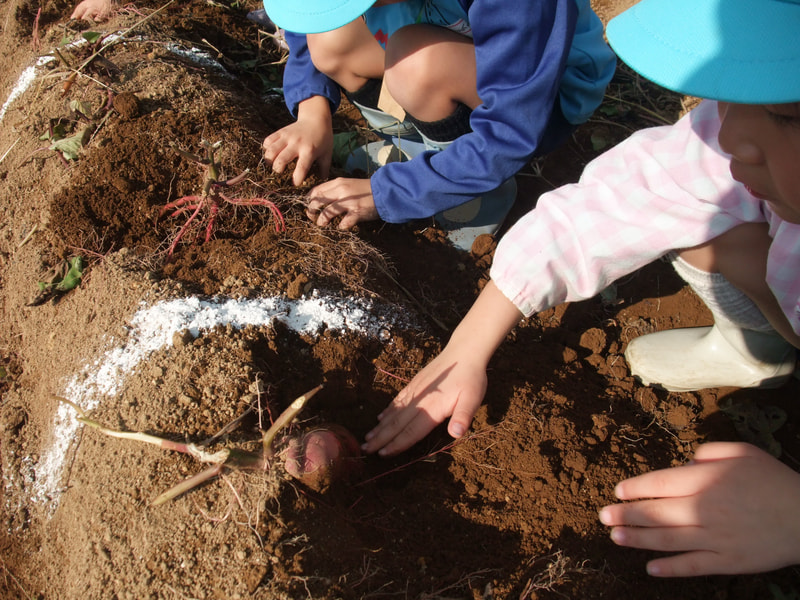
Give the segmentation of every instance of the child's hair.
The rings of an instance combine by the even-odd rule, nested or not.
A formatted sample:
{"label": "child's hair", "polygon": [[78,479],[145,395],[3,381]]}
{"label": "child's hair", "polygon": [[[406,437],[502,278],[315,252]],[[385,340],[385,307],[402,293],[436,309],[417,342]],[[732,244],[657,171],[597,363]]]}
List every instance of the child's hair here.
{"label": "child's hair", "polygon": [[679,93],[728,102],[751,104],[784,103],[800,101],[800,0],[642,0],[609,23],[607,33],[610,45],[629,66],[649,80]]}
{"label": "child's hair", "polygon": [[376,0],[264,0],[264,6],[269,17],[277,26],[291,32],[303,34],[326,32],[342,26],[356,19],[374,4]]}

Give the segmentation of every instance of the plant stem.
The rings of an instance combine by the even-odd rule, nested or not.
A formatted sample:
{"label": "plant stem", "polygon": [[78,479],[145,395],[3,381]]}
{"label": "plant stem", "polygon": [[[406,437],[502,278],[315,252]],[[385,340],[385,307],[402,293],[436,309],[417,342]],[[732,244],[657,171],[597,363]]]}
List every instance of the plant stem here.
{"label": "plant stem", "polygon": [[182,494],[215,477],[219,475],[224,467],[222,464],[217,464],[195,475],[190,477],[158,496],[151,504],[151,506],[157,506],[177,497]]}
{"label": "plant stem", "polygon": [[280,430],[287,426],[302,409],[305,405],[307,401],[323,388],[323,384],[321,384],[294,400],[283,412],[268,430],[263,434],[262,441],[264,456],[271,457],[274,453],[272,447],[274,439]]}

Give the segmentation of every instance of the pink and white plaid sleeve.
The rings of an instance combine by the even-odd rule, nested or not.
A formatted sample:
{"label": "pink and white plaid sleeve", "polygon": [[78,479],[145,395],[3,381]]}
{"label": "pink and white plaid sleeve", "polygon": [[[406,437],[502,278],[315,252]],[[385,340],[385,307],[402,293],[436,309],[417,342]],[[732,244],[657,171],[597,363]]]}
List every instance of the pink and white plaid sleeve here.
{"label": "pink and white plaid sleeve", "polygon": [[641,131],[591,162],[577,184],[568,185],[543,195],[535,208],[508,231],[499,244],[490,274],[498,288],[527,316],[566,301],[577,301],[592,297],[611,283],[675,249],[691,247],[707,241],[744,222],[765,222],[761,203],[730,176],[728,156],[720,150],[717,141],[719,122],[716,103],[706,101],[674,125]]}

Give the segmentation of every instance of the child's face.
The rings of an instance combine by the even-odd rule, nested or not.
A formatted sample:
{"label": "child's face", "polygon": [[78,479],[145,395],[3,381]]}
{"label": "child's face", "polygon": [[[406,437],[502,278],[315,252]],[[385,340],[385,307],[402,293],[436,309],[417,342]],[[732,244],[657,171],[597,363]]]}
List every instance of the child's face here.
{"label": "child's face", "polygon": [[722,149],[731,155],[730,168],[733,178],[745,185],[754,196],[768,203],[774,212],[785,220],[800,225],[800,102],[787,104],[765,105],[750,105],[719,103],[719,109],[722,125],[719,134],[719,141]]}

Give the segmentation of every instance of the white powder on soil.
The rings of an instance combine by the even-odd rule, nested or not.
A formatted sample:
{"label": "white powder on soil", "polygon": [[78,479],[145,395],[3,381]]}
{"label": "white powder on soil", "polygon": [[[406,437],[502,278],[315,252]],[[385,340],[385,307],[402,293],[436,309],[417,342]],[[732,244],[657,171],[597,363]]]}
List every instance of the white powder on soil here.
{"label": "white powder on soil", "polygon": [[[115,397],[121,390],[126,376],[154,351],[171,346],[175,332],[189,330],[194,337],[217,326],[229,325],[239,329],[247,325],[261,326],[280,321],[297,332],[313,336],[323,329],[352,331],[389,338],[389,330],[397,323],[367,300],[312,295],[295,301],[277,297],[250,299],[219,299],[205,300],[193,297],[163,301],[151,306],[144,305],[131,318],[128,337],[69,379],[61,395],[87,411],[94,409],[105,399]],[[44,451],[36,469],[33,502],[50,503],[53,510],[57,505],[64,464],[70,446],[80,425],[72,408],[62,403],[55,413],[52,445]]]}

